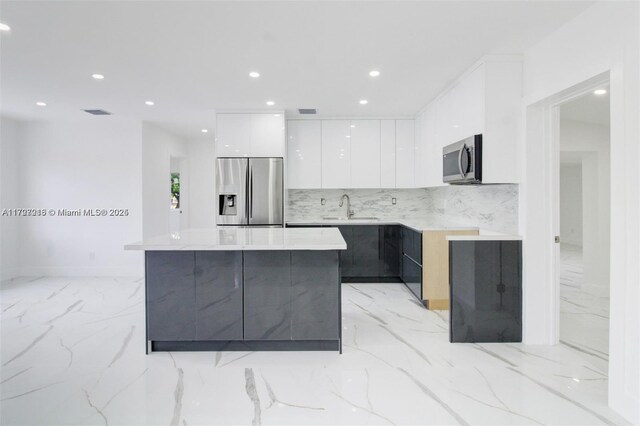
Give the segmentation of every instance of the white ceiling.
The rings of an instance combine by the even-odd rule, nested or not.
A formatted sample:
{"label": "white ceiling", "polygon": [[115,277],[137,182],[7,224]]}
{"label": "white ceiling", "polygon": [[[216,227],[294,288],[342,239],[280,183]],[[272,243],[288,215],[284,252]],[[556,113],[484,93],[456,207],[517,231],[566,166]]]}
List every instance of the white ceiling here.
{"label": "white ceiling", "polygon": [[[275,100],[274,109],[285,109],[289,113],[300,107],[315,107],[322,116],[412,116],[482,55],[489,53],[519,53],[584,10],[594,2],[570,1],[378,1],[237,2],[179,1],[93,1],[45,2],[2,0],[0,19],[13,29],[1,35],[1,112],[31,119],[45,116],[82,114],[81,108],[105,108],[114,114],[176,125],[174,129],[187,135],[211,124],[214,109],[266,109],[265,100]],[[381,70],[381,76],[374,80],[367,75],[371,69]],[[94,72],[107,76],[102,82],[90,78]],[[248,78],[249,71],[260,71],[260,79]],[[36,107],[35,101],[47,101],[48,107]],[[363,97],[370,101],[365,107],[357,103]],[[152,108],[144,105],[145,99],[157,103]]]}
{"label": "white ceiling", "polygon": [[572,100],[560,106],[561,119],[566,120],[570,120],[595,124],[606,126],[610,126],[610,103],[609,86],[602,87],[608,91],[603,95],[597,95],[589,93]]}

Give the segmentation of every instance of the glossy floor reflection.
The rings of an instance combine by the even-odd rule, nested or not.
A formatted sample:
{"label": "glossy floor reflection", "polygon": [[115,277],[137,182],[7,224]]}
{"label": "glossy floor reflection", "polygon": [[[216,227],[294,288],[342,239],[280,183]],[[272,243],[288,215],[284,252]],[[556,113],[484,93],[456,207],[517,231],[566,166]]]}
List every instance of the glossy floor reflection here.
{"label": "glossy floor reflection", "polygon": [[585,358],[581,352],[564,344],[553,347],[516,344],[449,344],[446,313],[423,310],[401,284],[360,284],[343,286],[344,354],[327,352],[197,353],[145,353],[142,279],[29,278],[2,283],[0,293],[2,310],[0,423],[4,425],[23,424],[127,425],[142,424],[184,425],[211,424],[282,425],[329,424],[625,424],[622,419],[606,407],[607,372],[596,359]]}
{"label": "glossy floor reflection", "polygon": [[584,273],[582,251],[581,247],[567,244],[562,244],[561,249],[560,294],[560,340],[562,344],[572,347],[588,361],[597,365],[601,371],[608,371],[609,320],[609,291],[608,286],[596,287],[588,287],[584,285]]}

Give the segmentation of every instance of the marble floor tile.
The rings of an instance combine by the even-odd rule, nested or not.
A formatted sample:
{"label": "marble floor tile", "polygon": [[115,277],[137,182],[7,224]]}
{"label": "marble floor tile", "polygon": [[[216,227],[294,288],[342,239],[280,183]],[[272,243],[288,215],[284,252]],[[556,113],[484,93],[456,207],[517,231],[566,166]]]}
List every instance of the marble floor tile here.
{"label": "marble floor tile", "polygon": [[585,285],[582,252],[581,247],[567,244],[562,244],[561,249],[560,294],[560,339],[561,343],[573,349],[598,367],[600,371],[607,372],[608,366],[609,338],[609,291],[608,286],[595,287]]}
{"label": "marble floor tile", "polygon": [[626,424],[606,406],[607,378],[598,357],[589,357],[571,345],[531,346],[520,344],[449,344],[447,313],[422,309],[405,287],[398,284],[343,284],[343,354],[332,352],[178,352],[145,354],[144,288],[142,278],[17,278],[0,285],[0,423],[4,425],[212,425],[246,425],[489,424]]}

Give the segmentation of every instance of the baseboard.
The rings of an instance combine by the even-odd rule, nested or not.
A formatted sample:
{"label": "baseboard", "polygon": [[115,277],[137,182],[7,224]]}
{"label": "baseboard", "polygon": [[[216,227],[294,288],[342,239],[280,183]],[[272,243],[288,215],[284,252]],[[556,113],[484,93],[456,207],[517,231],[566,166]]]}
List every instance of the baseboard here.
{"label": "baseboard", "polygon": [[49,276],[58,277],[62,276],[75,277],[123,277],[144,276],[144,266],[142,263],[140,266],[132,267],[35,267],[21,268],[19,272],[16,276]]}
{"label": "baseboard", "polygon": [[21,275],[17,272],[19,272],[17,269],[13,268],[3,268],[0,277],[0,281],[5,281],[10,280],[19,276]]}
{"label": "baseboard", "polygon": [[342,277],[342,283],[402,283],[402,280],[398,277]]}

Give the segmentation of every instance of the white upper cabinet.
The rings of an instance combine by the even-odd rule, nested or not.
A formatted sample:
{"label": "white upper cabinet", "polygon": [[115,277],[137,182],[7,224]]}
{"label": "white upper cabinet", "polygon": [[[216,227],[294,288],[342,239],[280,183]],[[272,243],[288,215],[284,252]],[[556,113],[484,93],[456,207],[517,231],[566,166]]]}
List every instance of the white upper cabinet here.
{"label": "white upper cabinet", "polygon": [[395,120],[380,120],[380,188],[396,188],[396,153],[395,130]]}
{"label": "white upper cabinet", "polygon": [[421,112],[416,120],[419,130],[417,136],[418,156],[420,163],[427,167],[427,171],[416,171],[416,186],[437,186],[444,185],[442,178],[442,147],[476,134],[483,134],[482,157],[482,183],[519,183],[518,160],[518,141],[520,137],[522,78],[522,64],[519,57],[486,57],[472,68]]}
{"label": "white upper cabinet", "polygon": [[396,188],[411,188],[415,187],[414,172],[414,126],[414,120],[396,120]]}
{"label": "white upper cabinet", "polygon": [[251,149],[251,114],[218,114],[216,118],[216,157],[226,157],[249,156]]}
{"label": "white upper cabinet", "polygon": [[350,120],[322,120],[322,156],[322,188],[351,188],[351,167]]}
{"label": "white upper cabinet", "polygon": [[284,129],[284,121],[283,114],[263,113],[238,114],[234,113],[221,113],[217,115],[216,140],[216,157],[284,157],[285,150]]}
{"label": "white upper cabinet", "polygon": [[380,120],[352,120],[350,124],[351,164],[351,188],[380,188],[381,184],[381,145]]}
{"label": "white upper cabinet", "polygon": [[321,142],[322,142],[321,120],[289,120],[287,126],[287,132],[288,136],[287,145],[287,180],[289,188],[322,188],[321,160],[322,150]]}
{"label": "white upper cabinet", "polygon": [[347,120],[288,120],[287,125],[287,188],[310,188],[415,188],[414,166],[423,160],[417,160],[425,155],[414,142],[414,120],[371,120],[367,119]]}

